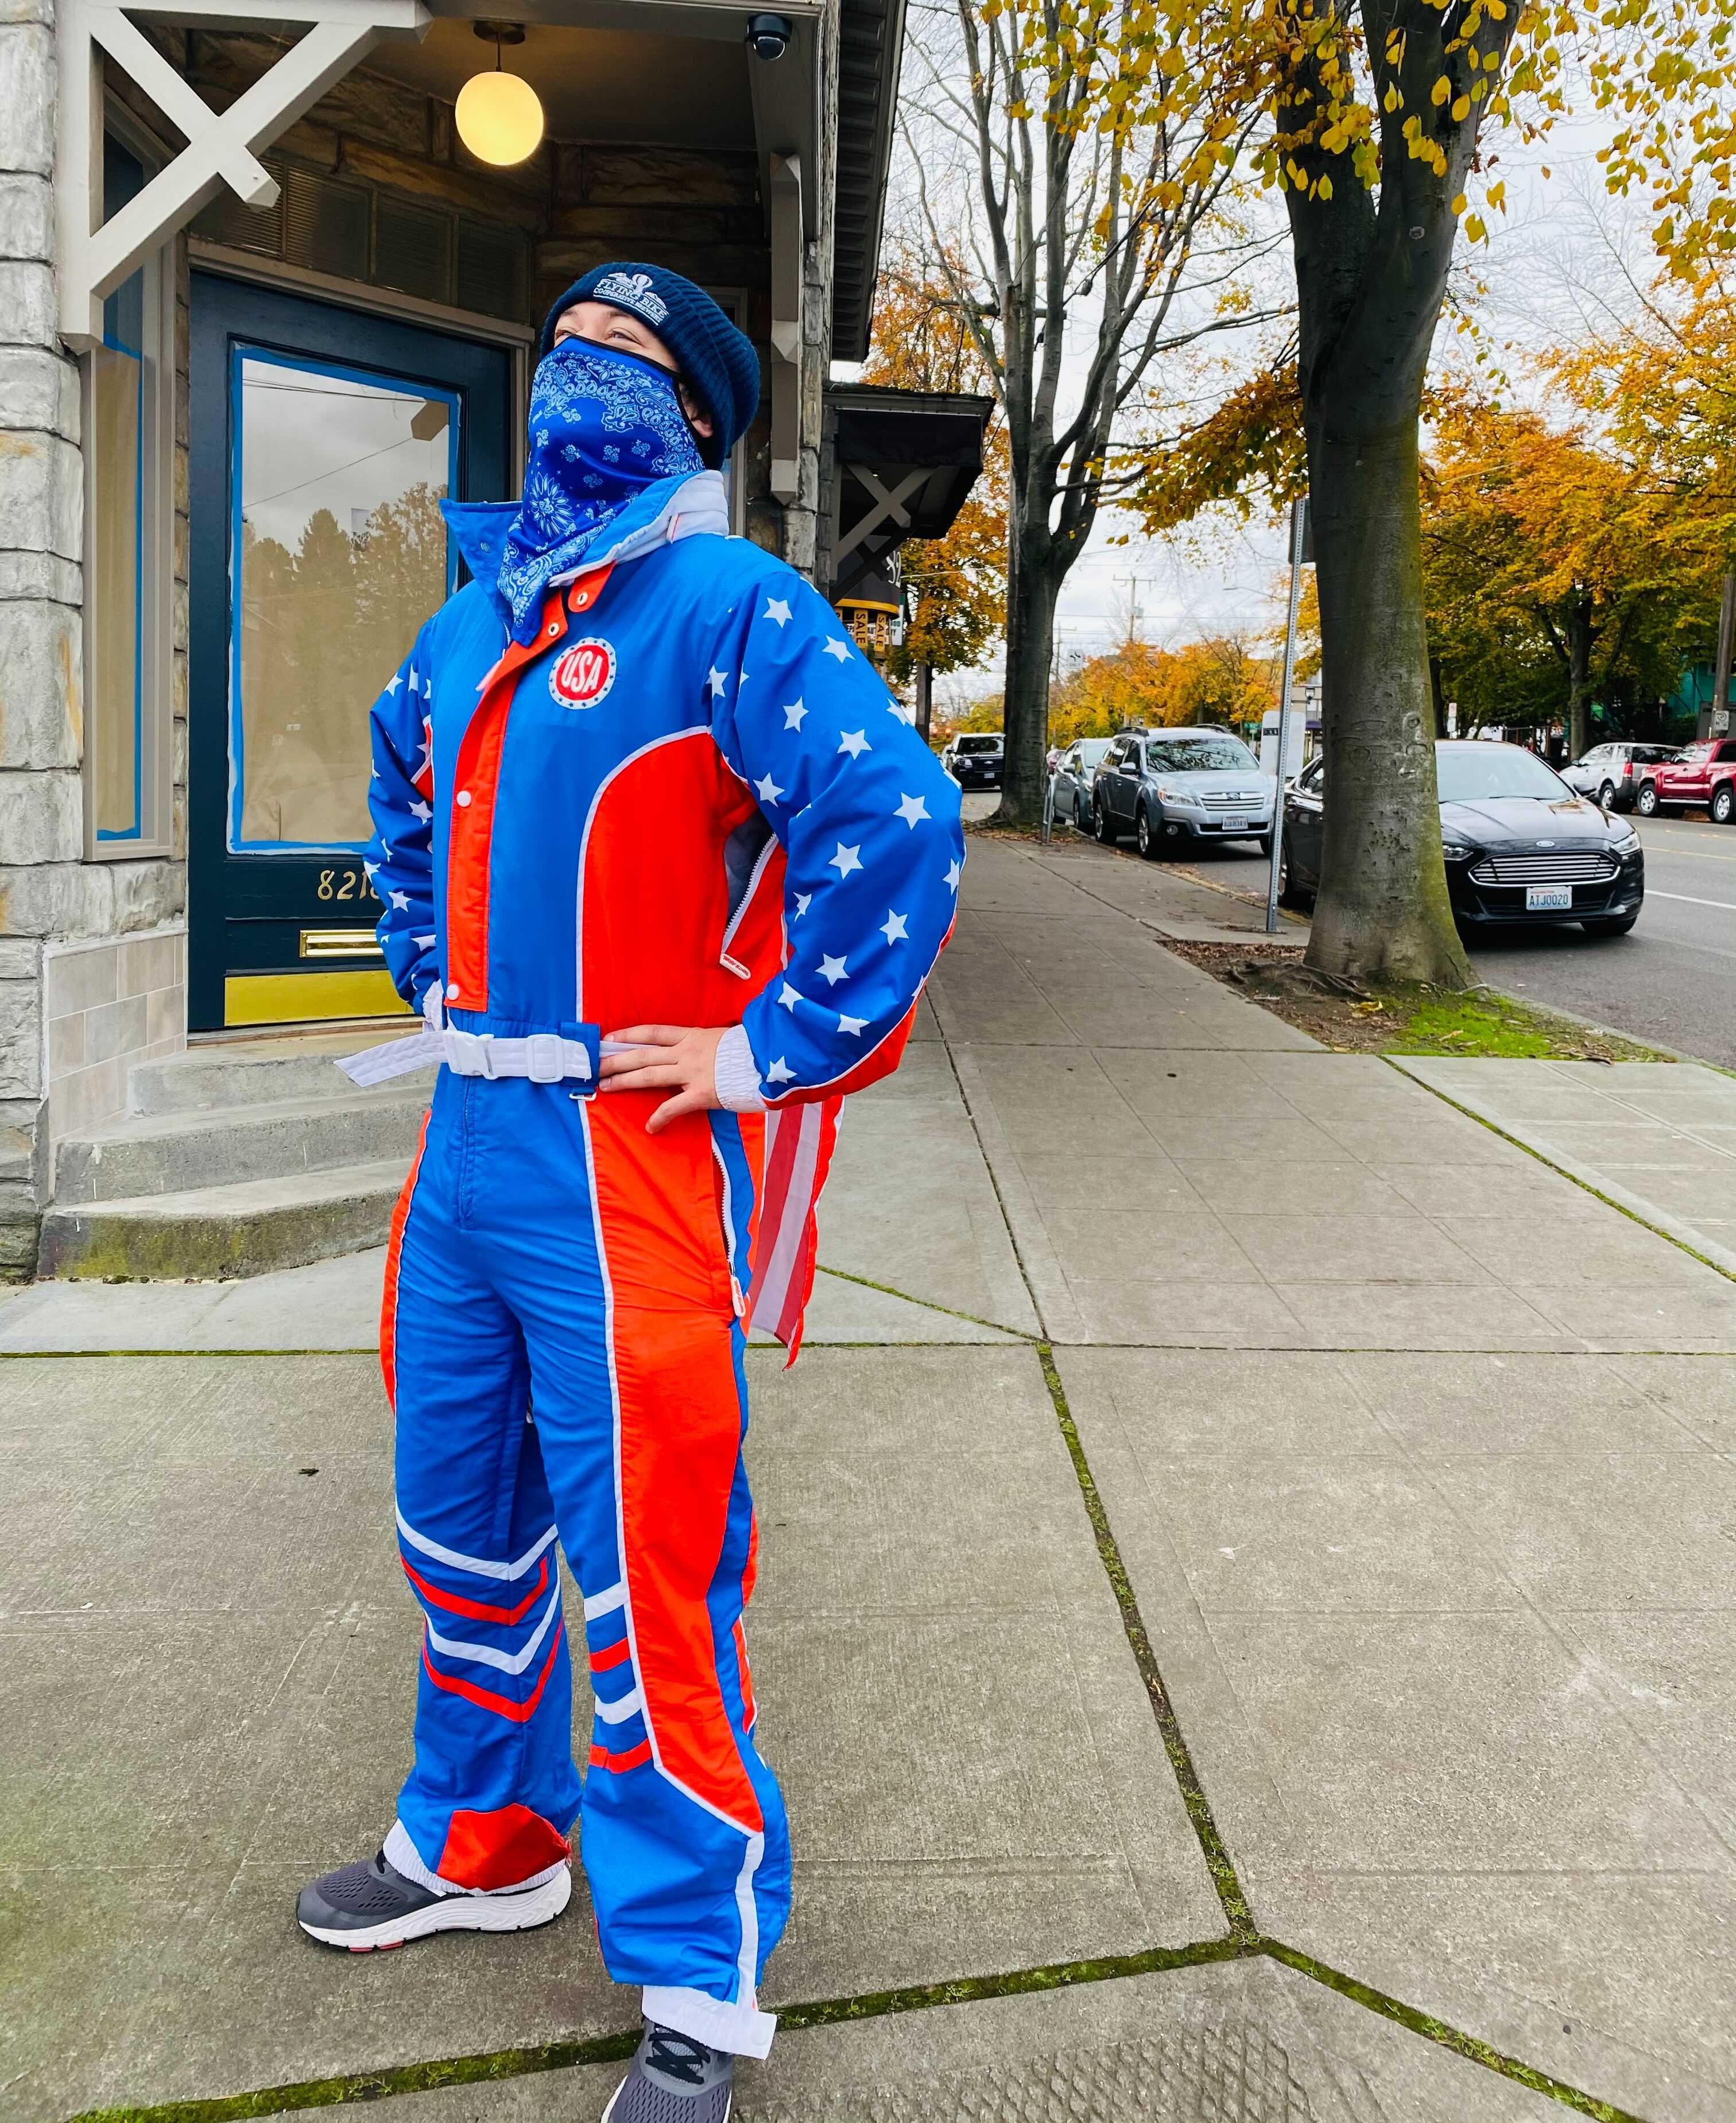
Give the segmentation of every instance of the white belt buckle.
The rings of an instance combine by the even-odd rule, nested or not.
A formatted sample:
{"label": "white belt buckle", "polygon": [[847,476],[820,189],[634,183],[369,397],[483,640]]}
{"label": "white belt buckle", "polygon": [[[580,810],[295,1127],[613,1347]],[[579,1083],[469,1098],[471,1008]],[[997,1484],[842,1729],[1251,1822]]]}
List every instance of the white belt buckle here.
{"label": "white belt buckle", "polygon": [[475,1035],[475,1046],[472,1051],[477,1062],[476,1074],[489,1080],[495,1080],[494,1047],[494,1035],[488,1033]]}
{"label": "white belt buckle", "polygon": [[562,1042],[558,1033],[541,1033],[527,1035],[524,1043],[526,1074],[530,1080],[542,1084],[551,1084],[561,1080],[564,1073]]}

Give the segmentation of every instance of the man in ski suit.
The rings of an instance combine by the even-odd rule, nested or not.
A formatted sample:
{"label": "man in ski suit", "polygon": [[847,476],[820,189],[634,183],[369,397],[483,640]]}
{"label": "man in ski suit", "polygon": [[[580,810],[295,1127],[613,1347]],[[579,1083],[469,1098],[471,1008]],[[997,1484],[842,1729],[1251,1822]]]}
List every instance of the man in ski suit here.
{"label": "man in ski suit", "polygon": [[[662,269],[623,264],[590,273],[557,302],[542,336],[522,504],[446,504],[447,523],[473,579],[428,622],[373,710],[373,879],[387,966],[427,1029],[351,1065],[361,1081],[440,1059],[430,1117],[391,1229],[382,1324],[382,1368],[396,1413],[396,1516],[403,1568],[424,1611],[414,1764],[382,1850],[303,1889],[298,1918],[312,1938],[359,1952],[453,1929],[511,1930],[546,1923],[566,1905],[574,1819],[610,1975],[642,1986],[645,2037],[608,2116],[724,2123],[735,2055],[765,2055],[775,2024],[755,1994],[791,1902],[790,1842],[778,1786],[759,1755],[742,1615],[756,1573],[756,1528],[743,1461],[745,1327],[768,1325],[795,1351],[814,1263],[814,1212],[842,1097],[898,1066],[922,985],[952,925],[963,855],[957,790],[814,590],[752,542],[730,537],[721,462],[753,418],[759,378],[753,347],[697,286]],[[571,1680],[556,1541],[578,1581],[595,1714],[583,1789],[571,1756]]]}

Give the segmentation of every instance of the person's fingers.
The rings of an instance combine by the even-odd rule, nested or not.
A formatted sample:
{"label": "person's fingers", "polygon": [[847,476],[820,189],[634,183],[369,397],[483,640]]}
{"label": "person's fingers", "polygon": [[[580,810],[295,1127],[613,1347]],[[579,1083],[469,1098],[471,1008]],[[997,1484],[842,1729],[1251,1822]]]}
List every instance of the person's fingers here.
{"label": "person's fingers", "polygon": [[687,1087],[692,1073],[687,1069],[668,1062],[647,1063],[612,1076],[603,1082],[602,1089],[608,1091],[662,1088],[670,1086]]}
{"label": "person's fingers", "polygon": [[646,1122],[646,1132],[653,1135],[687,1113],[706,1109],[707,1101],[702,1092],[689,1088],[665,1101],[655,1110]]}
{"label": "person's fingers", "polygon": [[599,1076],[603,1078],[616,1076],[645,1066],[666,1065],[670,1062],[671,1050],[662,1047],[641,1045],[625,1052],[602,1057],[600,1061]]}

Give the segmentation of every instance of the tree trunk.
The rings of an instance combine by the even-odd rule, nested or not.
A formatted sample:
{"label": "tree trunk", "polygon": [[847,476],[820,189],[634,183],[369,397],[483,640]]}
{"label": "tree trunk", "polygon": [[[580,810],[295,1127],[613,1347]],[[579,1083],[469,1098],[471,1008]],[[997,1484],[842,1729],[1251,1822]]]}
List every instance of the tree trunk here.
{"label": "tree trunk", "polygon": [[1421,583],[1417,414],[1415,405],[1385,429],[1335,439],[1319,415],[1309,418],[1309,462],[1322,645],[1323,736],[1327,779],[1322,874],[1307,962],[1321,970],[1357,980],[1410,979],[1459,989],[1473,979],[1452,921],[1443,873],[1433,743],[1434,721]]}
{"label": "tree trunk", "polygon": [[994,816],[997,823],[1020,826],[1040,825],[1045,795],[1049,699],[1056,603],[1060,584],[1049,565],[1020,552],[1011,570],[1006,612],[1004,709],[1004,773],[1002,799]]}
{"label": "tree trunk", "polygon": [[1592,614],[1589,597],[1576,597],[1569,606],[1566,626],[1569,653],[1569,693],[1568,737],[1569,760],[1578,760],[1589,748],[1590,668],[1593,642]]}

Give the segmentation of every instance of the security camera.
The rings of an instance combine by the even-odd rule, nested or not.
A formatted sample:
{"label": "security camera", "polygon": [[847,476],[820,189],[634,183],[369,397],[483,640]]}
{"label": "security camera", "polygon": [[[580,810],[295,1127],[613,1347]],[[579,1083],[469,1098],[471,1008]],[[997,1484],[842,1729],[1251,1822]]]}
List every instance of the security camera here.
{"label": "security camera", "polygon": [[748,17],[745,40],[752,54],[767,63],[781,58],[787,49],[793,32],[790,19],[773,13],[758,13]]}

